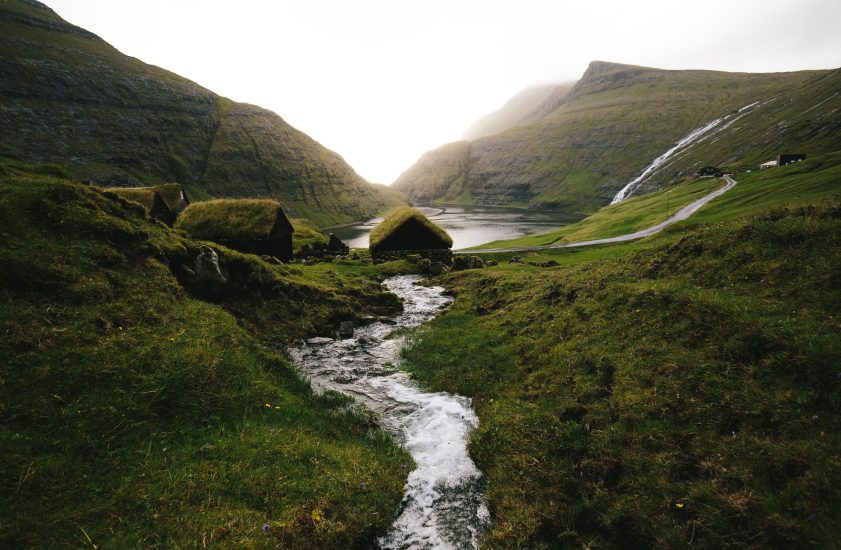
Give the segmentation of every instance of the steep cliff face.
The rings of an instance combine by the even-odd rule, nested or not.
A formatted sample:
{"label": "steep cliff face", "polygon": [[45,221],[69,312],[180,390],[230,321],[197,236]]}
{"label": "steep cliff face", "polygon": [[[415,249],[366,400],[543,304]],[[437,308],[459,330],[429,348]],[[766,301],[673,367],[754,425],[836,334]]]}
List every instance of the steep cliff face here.
{"label": "steep cliff face", "polygon": [[[619,189],[643,171],[646,166],[688,133],[719,117],[733,113],[748,105],[778,98],[784,103],[811,106],[801,92],[830,77],[830,71],[763,74],[729,73],[710,71],[672,71],[595,61],[571,90],[558,89],[521,125],[470,142],[470,159],[462,174],[466,193],[478,204],[525,205],[574,212],[591,212],[609,202]],[[736,155],[724,145],[738,125],[734,124],[717,136],[721,151],[699,148],[697,156],[652,174],[645,185],[655,188],[687,173],[697,165],[752,162],[759,151],[747,144]],[[442,191],[431,200],[445,201],[451,194],[446,182],[435,177],[439,170],[424,157],[425,171],[416,166],[404,173],[394,184],[415,200],[430,200],[430,189]],[[786,118],[791,123],[822,126],[825,122],[809,122],[789,106],[785,114],[777,113],[772,124],[763,123],[767,134],[763,151],[786,146],[786,138],[770,129]],[[825,149],[833,145],[825,139],[816,148]],[[828,103],[831,111],[833,101],[841,102],[840,96]],[[449,174],[449,180],[460,179]]]}
{"label": "steep cliff face", "polygon": [[0,8],[0,154],[24,160],[59,164],[75,177],[100,183],[125,185],[178,181],[198,196],[273,196],[282,200],[293,215],[308,217],[323,225],[367,218],[386,206],[395,204],[395,197],[366,182],[336,154],[289,125],[272,111],[227,100],[180,76],[124,55],[90,32],[67,23],[46,6],[31,0],[6,0]]}
{"label": "steep cliff face", "polygon": [[411,191],[413,200],[424,202],[440,199],[456,202],[470,202],[471,198],[467,192],[466,184],[471,156],[471,144],[467,140],[448,144],[424,154],[419,161],[405,172],[392,184],[391,189],[402,192]]}
{"label": "steep cliff face", "polygon": [[528,87],[510,99],[503,107],[481,118],[472,124],[465,132],[463,136],[465,140],[473,140],[500,133],[511,128],[523,125],[540,118],[546,114],[541,112],[543,105],[556,103],[566,95],[571,88],[572,84],[559,85],[555,84],[548,84]]}

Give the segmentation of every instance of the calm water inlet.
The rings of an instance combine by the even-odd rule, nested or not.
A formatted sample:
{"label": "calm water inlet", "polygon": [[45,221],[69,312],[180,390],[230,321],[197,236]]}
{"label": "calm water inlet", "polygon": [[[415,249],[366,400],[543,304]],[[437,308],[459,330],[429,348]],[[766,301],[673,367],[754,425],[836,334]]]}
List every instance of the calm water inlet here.
{"label": "calm water inlet", "polygon": [[467,453],[467,436],[479,423],[468,398],[443,392],[425,392],[404,372],[393,368],[399,363],[403,337],[388,338],[395,329],[415,327],[431,319],[452,301],[440,287],[417,286],[418,276],[399,276],[388,279],[384,284],[404,301],[404,312],[394,319],[395,325],[376,323],[357,329],[352,338],[327,341],[318,339],[307,345],[290,350],[293,361],[309,379],[316,391],[330,389],[352,396],[375,412],[381,423],[410,453],[418,467],[408,475],[400,513],[390,533],[378,542],[382,549],[475,549],[490,521],[482,490],[482,476]]}
{"label": "calm water inlet", "polygon": [[[421,212],[448,232],[454,241],[453,249],[457,250],[504,239],[510,239],[532,234],[547,232],[580,220],[583,216],[578,216],[547,211],[487,206],[417,206]],[[368,238],[370,231],[384,218],[376,218],[361,224],[330,229],[352,248],[367,248],[369,243]]]}

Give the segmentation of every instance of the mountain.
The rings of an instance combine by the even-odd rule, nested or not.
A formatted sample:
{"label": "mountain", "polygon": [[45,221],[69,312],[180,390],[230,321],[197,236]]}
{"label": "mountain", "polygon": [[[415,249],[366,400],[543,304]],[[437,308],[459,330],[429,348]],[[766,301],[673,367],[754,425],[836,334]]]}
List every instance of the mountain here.
{"label": "mountain", "polygon": [[[680,143],[684,137],[717,121],[711,128],[686,143],[638,182],[635,192],[659,188],[708,164],[732,168],[749,168],[782,152],[801,152],[812,155],[835,150],[841,121],[836,113],[841,104],[841,70],[759,74],[691,70],[675,71],[595,61],[569,91],[560,87],[516,126],[472,141],[446,145],[425,155],[395,181],[392,187],[409,195],[412,200],[446,202],[458,196],[459,202],[537,207],[588,214],[611,201],[620,190],[643,173],[653,161]],[[456,157],[464,170],[454,170]]]}
{"label": "mountain", "polygon": [[122,54],[94,34],[66,22],[46,6],[33,0],[6,0],[0,7],[0,155],[32,162],[57,164],[77,179],[116,185],[137,185],[176,181],[184,184],[193,196],[272,196],[281,200],[293,216],[306,217],[322,225],[369,218],[382,208],[399,202],[394,195],[366,182],[344,160],[267,109],[228,100],[180,76]]}
{"label": "mountain", "polygon": [[472,124],[465,132],[463,136],[465,140],[472,140],[499,133],[506,130],[526,123],[534,116],[539,116],[540,107],[545,104],[553,95],[558,99],[567,94],[573,85],[569,84],[561,86],[554,84],[545,84],[526,88],[509,100],[503,107],[481,118]]}

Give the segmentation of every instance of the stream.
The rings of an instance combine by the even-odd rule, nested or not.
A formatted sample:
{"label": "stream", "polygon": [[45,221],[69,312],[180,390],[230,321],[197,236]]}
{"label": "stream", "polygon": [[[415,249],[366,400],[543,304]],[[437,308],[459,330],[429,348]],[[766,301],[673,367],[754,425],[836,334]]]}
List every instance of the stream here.
{"label": "stream", "polygon": [[483,498],[481,473],[467,454],[467,437],[479,423],[469,398],[441,392],[426,392],[404,372],[394,368],[399,363],[403,337],[388,337],[395,329],[416,327],[433,318],[452,301],[441,287],[427,287],[415,284],[420,276],[396,276],[383,283],[404,302],[404,313],[394,318],[394,325],[378,322],[356,329],[353,337],[333,340],[324,338],[310,339],[306,345],[289,351],[293,361],[309,380],[316,391],[334,390],[353,397],[373,411],[381,423],[413,457],[417,467],[408,476],[399,515],[390,533],[378,541],[381,548],[389,550],[477,548],[479,540],[489,524],[489,514]]}

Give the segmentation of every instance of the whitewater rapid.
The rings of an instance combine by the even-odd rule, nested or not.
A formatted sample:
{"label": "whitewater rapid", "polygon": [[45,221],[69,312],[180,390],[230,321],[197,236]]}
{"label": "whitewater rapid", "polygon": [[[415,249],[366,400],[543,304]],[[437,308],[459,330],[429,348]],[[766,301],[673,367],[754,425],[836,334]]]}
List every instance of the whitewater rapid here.
{"label": "whitewater rapid", "polygon": [[644,180],[653,172],[660,167],[675,154],[726,129],[761,103],[757,101],[741,108],[737,111],[715,119],[683,136],[674,146],[653,160],[649,165],[645,167],[641,174],[625,185],[613,198],[610,204],[615,204],[629,197]]}
{"label": "whitewater rapid", "polygon": [[317,391],[331,389],[353,397],[375,412],[381,424],[409,451],[417,466],[408,476],[400,513],[390,533],[378,541],[382,549],[454,549],[477,548],[479,540],[489,526],[489,515],[482,492],[482,476],[467,453],[467,436],[479,424],[469,398],[441,392],[425,392],[404,372],[394,368],[399,362],[403,338],[390,336],[395,329],[416,327],[431,319],[452,301],[440,287],[426,287],[415,284],[420,278],[416,276],[397,276],[385,281],[386,286],[403,300],[404,312],[394,319],[394,325],[379,322],[357,329],[353,337],[329,341],[316,339],[310,344],[289,350],[293,361]]}

